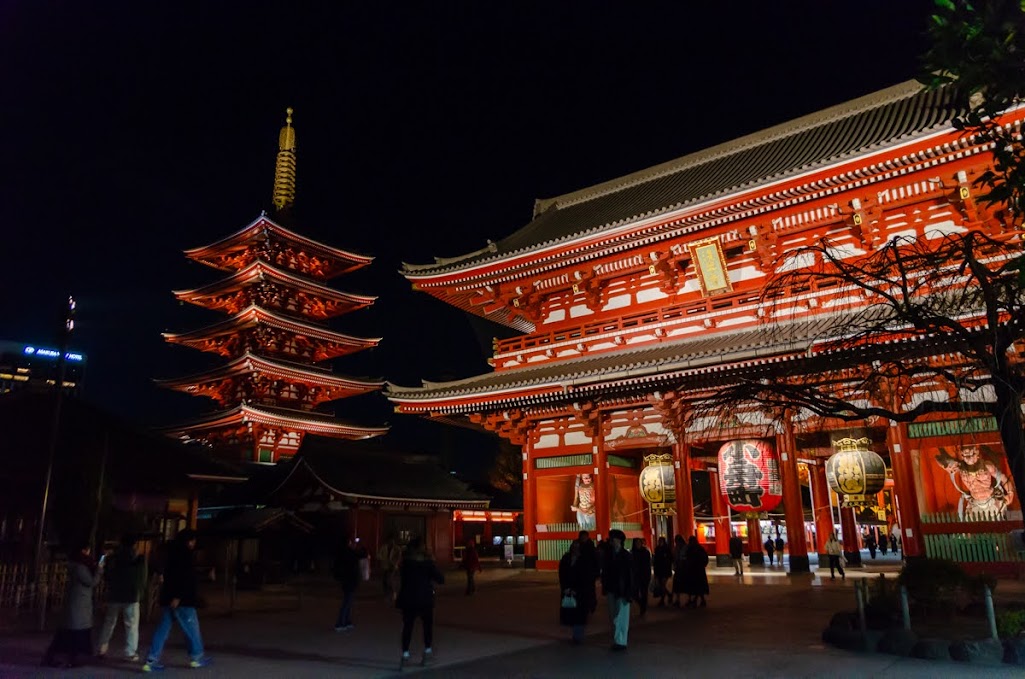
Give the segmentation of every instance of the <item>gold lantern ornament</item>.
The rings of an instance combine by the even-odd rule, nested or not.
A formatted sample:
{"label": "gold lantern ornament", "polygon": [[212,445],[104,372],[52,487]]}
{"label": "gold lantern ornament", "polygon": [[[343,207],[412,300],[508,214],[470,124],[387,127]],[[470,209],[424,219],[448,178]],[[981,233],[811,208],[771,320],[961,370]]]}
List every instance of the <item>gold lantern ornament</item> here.
{"label": "gold lantern ornament", "polygon": [[659,515],[670,515],[675,514],[675,471],[671,454],[654,454],[643,457],[645,465],[639,476],[640,493],[653,513]]}
{"label": "gold lantern ornament", "polygon": [[834,441],[833,446],[838,450],[826,461],[826,476],[828,484],[832,490],[842,497],[843,506],[857,508],[876,504],[876,495],[884,488],[886,476],[886,468],[884,459],[869,448],[871,442],[868,437],[858,438],[845,438]]}

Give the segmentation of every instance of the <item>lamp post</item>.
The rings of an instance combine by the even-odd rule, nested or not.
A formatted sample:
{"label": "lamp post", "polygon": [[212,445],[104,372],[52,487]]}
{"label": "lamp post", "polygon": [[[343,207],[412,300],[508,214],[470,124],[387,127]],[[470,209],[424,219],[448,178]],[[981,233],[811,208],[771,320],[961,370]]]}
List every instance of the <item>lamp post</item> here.
{"label": "lamp post", "polygon": [[66,366],[66,355],[68,351],[70,336],[74,328],[74,317],[76,306],[74,298],[69,295],[67,303],[64,323],[62,331],[55,384],[55,399],[52,424],[48,449],[48,456],[34,557],[34,580],[40,600],[40,630],[45,626],[46,604],[46,589],[41,577],[42,567],[42,556],[48,507],[56,449],[59,441],[60,421],[63,396],[63,388]]}

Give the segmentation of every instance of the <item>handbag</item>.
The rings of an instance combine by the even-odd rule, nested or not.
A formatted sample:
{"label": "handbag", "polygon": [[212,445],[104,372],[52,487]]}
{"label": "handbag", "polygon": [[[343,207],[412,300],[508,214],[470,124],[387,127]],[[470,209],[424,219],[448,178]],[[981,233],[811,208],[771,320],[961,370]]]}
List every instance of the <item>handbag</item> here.
{"label": "handbag", "polygon": [[561,603],[561,608],[566,609],[574,609],[577,607],[577,603],[576,598],[572,595],[567,594],[563,596]]}

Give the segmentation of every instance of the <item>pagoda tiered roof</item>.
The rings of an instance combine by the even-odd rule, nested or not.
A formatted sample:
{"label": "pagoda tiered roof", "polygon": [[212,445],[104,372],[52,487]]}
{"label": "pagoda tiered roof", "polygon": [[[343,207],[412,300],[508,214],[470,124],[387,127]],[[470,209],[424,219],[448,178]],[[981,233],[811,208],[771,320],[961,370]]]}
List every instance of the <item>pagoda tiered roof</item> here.
{"label": "pagoda tiered roof", "polygon": [[[230,276],[198,288],[173,292],[177,299],[210,309],[238,313],[252,304],[314,319],[324,320],[370,306],[376,301],[377,297],[345,293],[281,269],[261,260],[256,260]],[[264,294],[251,288],[266,283],[277,286],[277,291],[271,290]],[[258,295],[262,299],[254,300],[253,295]]]}
{"label": "pagoda tiered roof", "polygon": [[[226,320],[195,331],[184,333],[162,333],[167,341],[232,358],[240,356],[254,348],[264,354],[302,361],[317,362],[329,360],[378,345],[382,338],[359,338],[336,332],[292,318],[252,305]],[[266,328],[269,332],[260,337],[247,337],[248,333],[256,332]]]}
{"label": "pagoda tiered roof", "polygon": [[278,267],[298,272],[313,278],[327,279],[365,267],[373,261],[373,257],[361,255],[324,244],[296,233],[280,225],[264,214],[241,230],[209,245],[191,249],[185,251],[186,257],[223,271],[238,271],[245,268],[258,259]]}
{"label": "pagoda tiered roof", "polygon": [[377,390],[385,384],[383,380],[360,379],[336,375],[326,369],[274,360],[248,352],[222,366],[190,376],[156,381],[158,385],[193,395],[207,396],[226,406],[239,401],[238,394],[243,393],[247,384],[255,390],[276,388],[278,400],[288,400],[280,395],[292,388],[296,396],[294,400],[300,400],[300,394],[304,397],[306,404],[311,407],[324,403]]}
{"label": "pagoda tiered roof", "polygon": [[209,245],[185,251],[186,257],[231,275],[201,287],[173,292],[178,300],[231,315],[227,319],[192,332],[163,334],[164,340],[228,358],[228,364],[186,377],[156,381],[158,385],[215,400],[222,409],[168,430],[170,435],[197,440],[221,451],[234,451],[250,462],[273,463],[295,454],[308,433],[353,440],[375,437],[387,432],[389,427],[362,427],[313,410],[321,404],[381,389],[384,381],[337,376],[320,363],[376,346],[382,338],[361,338],[333,331],[324,324],[330,319],[374,304],[376,297],[345,293],[326,286],[325,281],[369,265],[374,258],[326,245],[287,229],[282,222],[290,225],[296,187],[296,137],[290,107],[278,137],[273,196],[275,220],[264,214],[240,230]]}
{"label": "pagoda tiered roof", "polygon": [[212,413],[164,430],[168,434],[181,438],[207,439],[213,434],[231,434],[241,441],[251,437],[251,424],[273,429],[316,434],[323,436],[353,440],[372,438],[387,433],[388,427],[367,427],[337,419],[333,415],[275,407],[241,404],[233,408]]}

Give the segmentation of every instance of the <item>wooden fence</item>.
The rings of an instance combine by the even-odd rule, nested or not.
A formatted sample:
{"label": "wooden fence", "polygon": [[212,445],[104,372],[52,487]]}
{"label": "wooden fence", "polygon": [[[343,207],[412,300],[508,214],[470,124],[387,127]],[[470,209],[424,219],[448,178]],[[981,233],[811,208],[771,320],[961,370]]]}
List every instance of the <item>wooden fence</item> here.
{"label": "wooden fence", "polygon": [[1025,562],[1025,550],[1021,550],[1016,543],[1013,535],[1002,533],[924,534],[926,553],[927,557],[949,559],[963,563],[986,562]]}

